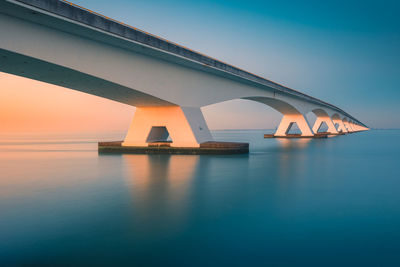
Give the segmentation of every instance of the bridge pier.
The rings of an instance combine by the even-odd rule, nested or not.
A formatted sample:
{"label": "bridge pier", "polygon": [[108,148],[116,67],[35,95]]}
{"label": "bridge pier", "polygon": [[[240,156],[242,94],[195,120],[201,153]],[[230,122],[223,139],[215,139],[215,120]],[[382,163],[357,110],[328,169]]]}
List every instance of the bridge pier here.
{"label": "bridge pier", "polygon": [[338,132],[336,129],[334,124],[329,116],[317,116],[317,118],[313,126],[312,131],[316,134],[318,134],[318,132],[323,124],[324,121],[328,127],[327,133],[332,134],[338,134]]}
{"label": "bridge pier", "polygon": [[358,132],[363,131],[369,130],[369,128],[361,126],[361,125],[354,123],[353,122],[352,126],[354,130]]}
{"label": "bridge pier", "polygon": [[354,132],[358,132],[359,131],[357,125],[355,123],[351,122],[350,123],[350,124]]}
{"label": "bridge pier", "polygon": [[353,122],[352,127],[356,132],[357,132],[369,130],[369,128],[364,127],[358,124],[354,124]]}
{"label": "bridge pier", "polygon": [[354,131],[351,126],[349,122],[347,120],[343,120],[343,123],[348,132],[350,133],[354,132]]}
{"label": "bridge pier", "polygon": [[358,125],[359,129],[359,131],[367,131],[371,129],[363,126]]}
{"label": "bridge pier", "polygon": [[207,125],[200,108],[173,106],[166,106],[162,107],[137,107],[134,117],[122,146],[147,146],[152,143],[163,142],[168,142],[167,138],[170,137],[170,146],[175,147],[200,147],[200,144],[206,142],[213,141],[213,139]]}
{"label": "bridge pier", "polygon": [[351,128],[353,131],[353,132],[357,132],[357,131],[356,127],[354,123],[350,121],[349,124]]}
{"label": "bridge pier", "polygon": [[332,120],[334,124],[334,125],[338,125],[337,127],[337,131],[340,133],[348,133],[348,131],[345,126],[343,122],[340,118],[332,118]]}
{"label": "bridge pier", "polygon": [[240,154],[249,152],[249,143],[225,142],[214,142],[200,108],[173,106],[162,106],[160,107],[139,107],[137,108],[128,132],[124,141],[104,142],[98,143],[100,153],[121,153],[144,154]]}
{"label": "bridge pier", "polygon": [[314,135],[305,117],[301,114],[285,114],[282,119],[275,134],[274,133],[274,137],[286,137],[290,136],[289,132],[292,126],[296,123],[301,132],[301,137],[310,137],[314,136]]}

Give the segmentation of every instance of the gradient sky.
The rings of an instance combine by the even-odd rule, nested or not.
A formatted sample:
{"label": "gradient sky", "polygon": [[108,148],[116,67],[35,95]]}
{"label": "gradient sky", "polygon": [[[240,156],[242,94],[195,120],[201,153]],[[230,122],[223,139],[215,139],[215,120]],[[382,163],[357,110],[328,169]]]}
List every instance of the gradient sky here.
{"label": "gradient sky", "polygon": [[[400,128],[400,21],[398,17],[400,10],[400,1],[225,1],[221,0],[213,1],[149,0],[143,1],[121,0],[82,0],[73,2],[90,9],[208,55],[336,105],[348,112],[373,128]],[[90,131],[123,131],[127,129],[135,108],[108,100],[63,88],[6,74],[0,73],[1,84],[0,95],[0,118],[1,132]],[[265,105],[243,100],[235,100],[206,107],[202,110],[211,129],[275,128],[281,115]]]}

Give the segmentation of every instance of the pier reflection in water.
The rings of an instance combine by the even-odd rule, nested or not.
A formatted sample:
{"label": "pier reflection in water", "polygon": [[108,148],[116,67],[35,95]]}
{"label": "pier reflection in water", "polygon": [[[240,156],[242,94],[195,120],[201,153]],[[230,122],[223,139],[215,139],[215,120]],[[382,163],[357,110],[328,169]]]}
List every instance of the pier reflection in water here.
{"label": "pier reflection in water", "polygon": [[205,266],[210,265],[291,265],[338,266],[343,262],[361,265],[373,263],[394,263],[400,253],[399,249],[400,197],[398,193],[400,172],[398,168],[400,143],[396,140],[398,132],[370,132],[325,139],[263,139],[262,131],[214,132],[216,139],[251,143],[249,155],[212,156],[208,155],[98,155],[95,143],[81,142],[46,144],[0,144],[0,168],[2,172],[0,182],[0,263],[29,264],[112,264]]}
{"label": "pier reflection in water", "polygon": [[179,231],[187,221],[190,198],[190,194],[197,171],[198,166],[199,156],[193,155],[182,156],[176,155],[171,156],[167,155],[123,155],[123,160],[125,171],[126,186],[131,190],[132,202],[134,203],[132,211],[134,222],[137,227],[138,232],[146,238],[146,235],[151,235],[170,234],[170,232]]}

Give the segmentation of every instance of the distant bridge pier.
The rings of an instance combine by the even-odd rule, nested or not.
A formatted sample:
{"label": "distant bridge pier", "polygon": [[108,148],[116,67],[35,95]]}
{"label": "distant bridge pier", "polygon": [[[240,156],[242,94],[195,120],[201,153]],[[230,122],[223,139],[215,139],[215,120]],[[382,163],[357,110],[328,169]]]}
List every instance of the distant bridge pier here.
{"label": "distant bridge pier", "polygon": [[289,132],[291,128],[296,123],[298,127],[301,132],[301,137],[310,137],[314,136],[314,135],[304,115],[302,114],[284,114],[284,115],[279,125],[275,134],[273,135],[276,137],[285,137],[289,136]]}
{"label": "distant bridge pier", "polygon": [[324,123],[327,125],[328,129],[327,128],[327,133],[332,134],[337,134],[339,133],[336,128],[331,118],[326,111],[320,108],[316,109],[314,109],[313,112],[317,117],[312,129],[312,132],[313,130],[314,134],[318,134],[319,131],[323,124]]}
{"label": "distant bridge pier", "polygon": [[353,122],[350,120],[349,122],[349,126],[350,126],[353,132],[357,132],[356,128]]}
{"label": "distant bridge pier", "polygon": [[335,113],[332,117],[332,120],[334,124],[337,127],[335,127],[339,133],[348,133],[348,131],[343,122],[341,118],[336,114]]}
{"label": "distant bridge pier", "polygon": [[338,132],[335,127],[334,124],[329,116],[323,117],[318,116],[316,120],[312,129],[312,131],[316,134],[318,133],[324,122],[328,127],[327,132],[327,133],[332,134],[338,134]]}
{"label": "distant bridge pier", "polygon": [[343,120],[343,125],[344,123],[345,127],[349,133],[355,132],[354,131],[351,126],[349,122],[345,117]]}
{"label": "distant bridge pier", "polygon": [[370,130],[369,129],[369,128],[364,127],[356,123],[352,123],[352,125],[353,129],[357,132]]}
{"label": "distant bridge pier", "polygon": [[369,130],[369,128],[361,126],[362,125],[356,124],[355,123],[356,130],[359,131],[364,131]]}
{"label": "distant bridge pier", "polygon": [[357,131],[365,131],[370,129],[364,127],[357,124],[356,127]]}
{"label": "distant bridge pier", "polygon": [[352,121],[350,121],[351,128],[352,128],[354,132],[358,132],[358,130],[356,124]]}

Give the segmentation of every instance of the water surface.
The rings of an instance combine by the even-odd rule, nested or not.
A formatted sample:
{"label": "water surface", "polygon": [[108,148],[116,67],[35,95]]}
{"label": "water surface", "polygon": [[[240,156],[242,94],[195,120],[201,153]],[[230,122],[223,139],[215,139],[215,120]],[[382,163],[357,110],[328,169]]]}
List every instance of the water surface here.
{"label": "water surface", "polygon": [[[191,155],[99,155],[96,148],[99,137],[63,136],[41,138],[6,136],[0,142],[0,265],[46,264],[69,265],[142,265],[209,266],[224,265],[263,266],[400,266],[400,130],[387,131],[372,131],[325,139],[278,140],[262,138],[264,131],[218,131],[212,133],[217,140],[251,142],[250,154],[225,156]],[[122,136],[109,136],[105,139],[113,140]]]}

